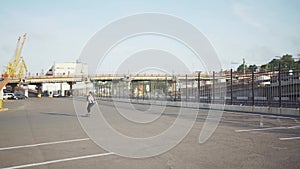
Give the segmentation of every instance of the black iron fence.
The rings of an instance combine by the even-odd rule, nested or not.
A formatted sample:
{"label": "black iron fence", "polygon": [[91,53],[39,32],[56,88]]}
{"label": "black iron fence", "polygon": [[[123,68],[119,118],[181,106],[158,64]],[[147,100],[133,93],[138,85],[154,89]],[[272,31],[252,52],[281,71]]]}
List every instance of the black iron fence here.
{"label": "black iron fence", "polygon": [[172,75],[166,75],[166,80],[150,80],[138,81],[127,79],[119,79],[111,81],[98,82],[94,82],[95,94],[99,97],[112,97],[117,98],[162,100],[177,101],[184,101],[210,103],[223,103],[235,105],[260,106],[279,107],[300,108],[300,73],[299,69],[290,70],[286,69],[267,72],[235,72],[229,71],[223,72],[199,73],[192,76]]}
{"label": "black iron fence", "polygon": [[228,104],[238,104],[258,106],[283,107],[300,108],[300,74],[299,70],[280,70],[268,72],[260,72],[258,73],[252,72],[245,74],[231,73],[227,84],[230,89],[229,94],[231,95],[230,100],[226,100]]}

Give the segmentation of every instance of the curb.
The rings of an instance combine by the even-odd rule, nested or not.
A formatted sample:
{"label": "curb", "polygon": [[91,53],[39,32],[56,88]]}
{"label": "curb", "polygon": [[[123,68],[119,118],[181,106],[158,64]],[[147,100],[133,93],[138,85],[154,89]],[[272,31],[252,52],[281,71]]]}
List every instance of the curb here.
{"label": "curb", "polygon": [[[267,107],[259,107],[245,106],[227,105],[223,105],[224,109],[220,109],[215,105],[211,107],[207,104],[199,103],[201,104],[195,104],[187,106],[176,105],[176,103],[172,102],[166,102],[168,103],[164,106],[174,107],[194,108],[195,109],[208,109],[224,111],[230,112],[230,111],[234,112],[247,113],[259,114],[264,115],[273,115],[277,116],[290,117],[299,118],[300,116],[300,109],[279,108]],[[131,101],[124,99],[115,99],[115,101],[122,102],[130,102],[134,104],[142,104],[147,105],[151,104],[151,101]],[[101,98],[97,98],[97,100],[107,101],[111,101],[113,99]],[[160,106],[160,102],[155,102],[155,100],[152,104]],[[286,113],[282,113],[283,110]]]}
{"label": "curb", "polygon": [[7,109],[9,108],[2,108],[1,110],[0,108],[0,112],[5,111],[9,110]]}

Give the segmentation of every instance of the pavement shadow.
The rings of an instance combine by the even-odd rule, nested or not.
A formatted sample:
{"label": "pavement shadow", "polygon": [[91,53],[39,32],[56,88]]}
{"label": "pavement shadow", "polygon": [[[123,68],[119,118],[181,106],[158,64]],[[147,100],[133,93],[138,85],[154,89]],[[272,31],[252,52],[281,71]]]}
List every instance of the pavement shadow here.
{"label": "pavement shadow", "polygon": [[76,117],[78,116],[73,114],[61,113],[52,112],[44,113],[45,112],[39,114],[54,116],[63,116],[72,117]]}

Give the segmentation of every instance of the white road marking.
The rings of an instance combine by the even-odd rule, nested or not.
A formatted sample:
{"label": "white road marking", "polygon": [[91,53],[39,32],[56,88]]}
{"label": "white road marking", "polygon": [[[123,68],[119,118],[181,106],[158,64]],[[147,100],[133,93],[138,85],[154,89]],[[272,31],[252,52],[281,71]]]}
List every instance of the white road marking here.
{"label": "white road marking", "polygon": [[236,112],[226,111],[225,109],[224,113],[231,114],[245,115],[260,116],[272,118],[283,119],[288,119],[295,120],[295,122],[298,122],[297,118],[285,116],[275,115],[262,114],[247,112],[248,113],[242,112]]}
{"label": "white road marking", "polygon": [[115,154],[113,152],[109,152],[109,153],[96,154],[92,155],[83,156],[68,158],[56,160],[42,162],[38,163],[34,163],[22,165],[9,167],[5,168],[1,168],[4,169],[17,169],[21,168],[32,167],[36,166],[45,165],[49,164],[62,162],[76,160],[84,159],[88,158],[99,157],[104,156],[111,155]]}
{"label": "white road marking", "polygon": [[293,140],[300,139],[300,137],[291,137],[287,138],[281,138],[279,139],[283,141],[288,140]]}
{"label": "white road marking", "polygon": [[293,129],[300,128],[300,126],[291,126],[289,127],[278,127],[264,128],[250,129],[239,130],[235,130],[235,132],[242,132],[255,131],[259,131],[274,130],[289,129]]}
{"label": "white road marking", "polygon": [[286,147],[276,147],[272,146],[273,149],[282,150],[284,150],[288,148]]}
{"label": "white road marking", "polygon": [[78,139],[66,140],[53,142],[37,143],[39,144],[24,145],[18,146],[6,147],[0,148],[0,151],[7,150],[16,149],[23,148],[34,147],[46,145],[50,145],[64,143],[76,142],[89,140],[89,138],[81,138],[83,139]]}

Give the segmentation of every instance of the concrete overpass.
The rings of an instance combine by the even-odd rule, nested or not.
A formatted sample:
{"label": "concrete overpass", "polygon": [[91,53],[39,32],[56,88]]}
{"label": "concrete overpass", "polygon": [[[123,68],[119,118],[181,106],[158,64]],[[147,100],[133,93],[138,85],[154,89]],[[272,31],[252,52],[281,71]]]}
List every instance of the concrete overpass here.
{"label": "concrete overpass", "polygon": [[[9,84],[20,83],[34,84],[43,83],[53,83],[72,82],[93,81],[105,81],[122,80],[126,80],[126,79],[134,81],[141,81],[146,80],[144,81],[153,80],[174,80],[175,76],[178,80],[182,80],[186,79],[191,80],[195,80],[198,78],[198,74],[177,74],[173,75],[159,74],[129,74],[131,75],[123,74],[98,74],[98,75],[76,76],[70,76],[66,75],[62,76],[29,76],[22,78],[8,78],[9,82]],[[214,77],[205,74],[201,74],[201,80],[210,80]],[[220,78],[224,79],[224,75],[223,77],[219,76],[216,76],[217,79]]]}

